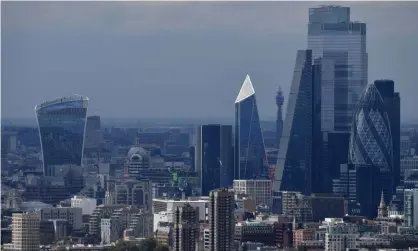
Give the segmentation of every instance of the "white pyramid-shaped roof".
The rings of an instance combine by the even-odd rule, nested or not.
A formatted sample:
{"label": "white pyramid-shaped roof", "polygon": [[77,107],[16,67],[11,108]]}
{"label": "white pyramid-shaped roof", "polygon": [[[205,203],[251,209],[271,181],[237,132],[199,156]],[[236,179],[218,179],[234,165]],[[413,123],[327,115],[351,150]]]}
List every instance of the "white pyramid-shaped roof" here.
{"label": "white pyramid-shaped roof", "polygon": [[236,99],[235,103],[238,103],[255,94],[255,90],[254,89],[249,75],[247,75],[243,83],[239,93]]}

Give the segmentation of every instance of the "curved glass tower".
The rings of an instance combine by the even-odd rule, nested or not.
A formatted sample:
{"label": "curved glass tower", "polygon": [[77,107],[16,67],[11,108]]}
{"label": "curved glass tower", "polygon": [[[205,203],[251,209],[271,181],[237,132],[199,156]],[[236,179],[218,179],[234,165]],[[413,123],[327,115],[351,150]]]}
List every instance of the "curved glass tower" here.
{"label": "curved glass tower", "polygon": [[390,121],[388,111],[386,111],[384,101],[378,89],[375,84],[370,84],[365,89],[361,97],[358,108],[354,115],[350,141],[349,158],[352,164],[363,165],[372,165],[379,166],[382,171],[393,170],[393,147]]}
{"label": "curved glass tower", "polygon": [[41,143],[44,171],[44,176],[55,176],[55,165],[81,165],[83,150],[84,138],[88,101],[88,97],[76,96],[65,97],[51,101],[45,102],[39,105],[35,106],[35,111],[37,119]]}
{"label": "curved glass tower", "polygon": [[269,174],[266,162],[266,156],[263,137],[261,129],[257,106],[256,101],[255,92],[249,76],[247,75],[242,86],[235,102],[235,165],[235,179],[269,179]]}

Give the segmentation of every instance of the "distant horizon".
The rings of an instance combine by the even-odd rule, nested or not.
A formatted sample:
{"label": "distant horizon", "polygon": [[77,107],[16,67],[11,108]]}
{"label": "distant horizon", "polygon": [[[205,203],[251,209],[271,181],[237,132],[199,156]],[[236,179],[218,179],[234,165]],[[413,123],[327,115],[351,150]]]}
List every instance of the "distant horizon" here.
{"label": "distant horizon", "polygon": [[89,97],[88,114],[102,114],[103,119],[140,117],[157,119],[173,117],[188,118],[215,118],[230,119],[234,114],[234,102],[246,75],[250,74],[256,95],[260,118],[273,121],[276,113],[276,92],[280,85],[285,98],[283,109],[285,115],[297,50],[307,49],[309,8],[324,5],[350,6],[350,20],[367,23],[368,84],[377,79],[391,79],[395,81],[395,89],[401,96],[401,119],[406,122],[418,120],[415,110],[415,98],[418,88],[415,84],[415,67],[418,63],[418,34],[404,23],[418,23],[418,2],[231,2],[35,2],[7,1],[2,3],[1,13],[2,57],[2,115],[6,118],[32,119],[34,105],[73,93]]}
{"label": "distant horizon", "polygon": [[[101,122],[102,125],[117,124],[138,124],[145,123],[143,124],[153,123],[176,124],[184,124],[182,125],[191,124],[227,124],[234,125],[235,121],[235,117],[219,117],[215,118],[193,117],[185,118],[181,117],[177,118],[173,117],[152,117],[134,118],[112,117],[103,117],[99,115],[96,114],[87,116],[87,117],[94,116],[100,116]],[[1,122],[2,126],[9,125],[21,126],[30,125],[35,125],[37,124],[35,116],[32,118],[1,118]],[[401,125],[418,125],[418,119],[408,119],[410,120],[401,121]],[[262,119],[261,117],[260,122],[265,123],[275,122],[277,118],[271,117]]]}

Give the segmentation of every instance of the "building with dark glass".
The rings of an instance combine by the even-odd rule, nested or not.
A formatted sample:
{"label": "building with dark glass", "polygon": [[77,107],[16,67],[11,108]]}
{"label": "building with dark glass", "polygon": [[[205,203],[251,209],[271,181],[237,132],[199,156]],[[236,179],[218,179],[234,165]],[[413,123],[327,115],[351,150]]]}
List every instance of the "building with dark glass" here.
{"label": "building with dark glass", "polygon": [[41,143],[44,171],[44,176],[55,176],[55,166],[60,165],[75,165],[80,166],[82,161],[84,136],[86,120],[87,109],[89,98],[80,96],[73,96],[69,97],[65,97],[51,101],[45,102],[39,105],[35,106],[35,111],[37,119]]}
{"label": "building with dark glass", "polygon": [[234,170],[232,136],[232,126],[228,125],[200,125],[197,130],[197,140],[195,148],[195,167],[198,174],[198,185],[201,189],[202,196],[208,196],[210,191],[216,189],[224,187],[224,188],[231,187],[234,179]]}
{"label": "building with dark glass", "polygon": [[312,145],[314,136],[314,99],[314,87],[317,73],[312,72],[320,69],[312,65],[312,50],[299,50],[297,53],[290,93],[288,99],[288,104],[280,144],[279,155],[277,163],[275,179],[276,180],[275,189],[277,190],[301,192],[305,194],[310,194],[312,183],[312,171],[313,149]]}
{"label": "building with dark glass", "polygon": [[393,154],[393,176],[394,188],[399,185],[401,179],[400,177],[404,175],[400,173],[400,118],[400,97],[399,93],[394,91],[394,80],[375,80],[374,84],[379,91],[384,103],[385,109],[388,113],[390,124],[390,129],[392,138]]}
{"label": "building with dark glass", "polygon": [[243,180],[250,179],[270,179],[263,137],[261,129],[255,93],[250,77],[247,75],[236,99],[235,104],[235,179]]}
{"label": "building with dark glass", "polygon": [[308,49],[312,51],[312,59],[314,63],[321,65],[320,109],[320,132],[314,140],[316,150],[313,171],[314,181],[312,186],[313,192],[332,192],[332,180],[339,178],[340,165],[348,161],[348,151],[351,126],[353,121],[352,117],[362,93],[368,82],[368,56],[366,48],[366,23],[352,21],[350,15],[350,8],[341,6],[325,6],[309,8],[308,39]]}
{"label": "building with dark glass", "polygon": [[[393,178],[393,168],[394,164],[393,157],[393,143],[391,133],[391,122],[388,110],[383,98],[375,84],[370,84],[365,89],[361,98],[356,112],[353,118],[353,123],[350,140],[349,155],[349,162],[355,165],[371,165],[379,168],[380,172],[380,182],[382,185],[381,189],[384,193],[385,200],[389,202],[393,192]],[[359,194],[367,191],[358,191]]]}
{"label": "building with dark glass", "polygon": [[102,138],[101,123],[100,116],[91,116],[87,117],[86,127],[85,138],[84,148],[87,149],[93,148],[97,148],[99,147],[101,142],[102,142]]}

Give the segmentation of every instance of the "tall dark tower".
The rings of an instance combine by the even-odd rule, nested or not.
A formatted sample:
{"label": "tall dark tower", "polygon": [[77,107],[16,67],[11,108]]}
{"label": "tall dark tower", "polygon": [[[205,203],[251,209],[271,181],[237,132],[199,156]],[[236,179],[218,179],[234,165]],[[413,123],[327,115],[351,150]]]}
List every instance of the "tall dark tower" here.
{"label": "tall dark tower", "polygon": [[282,134],[283,126],[282,107],[283,107],[284,99],[283,93],[281,88],[280,85],[276,96],[277,111],[276,130],[276,148],[279,149],[280,143],[280,139]]}

